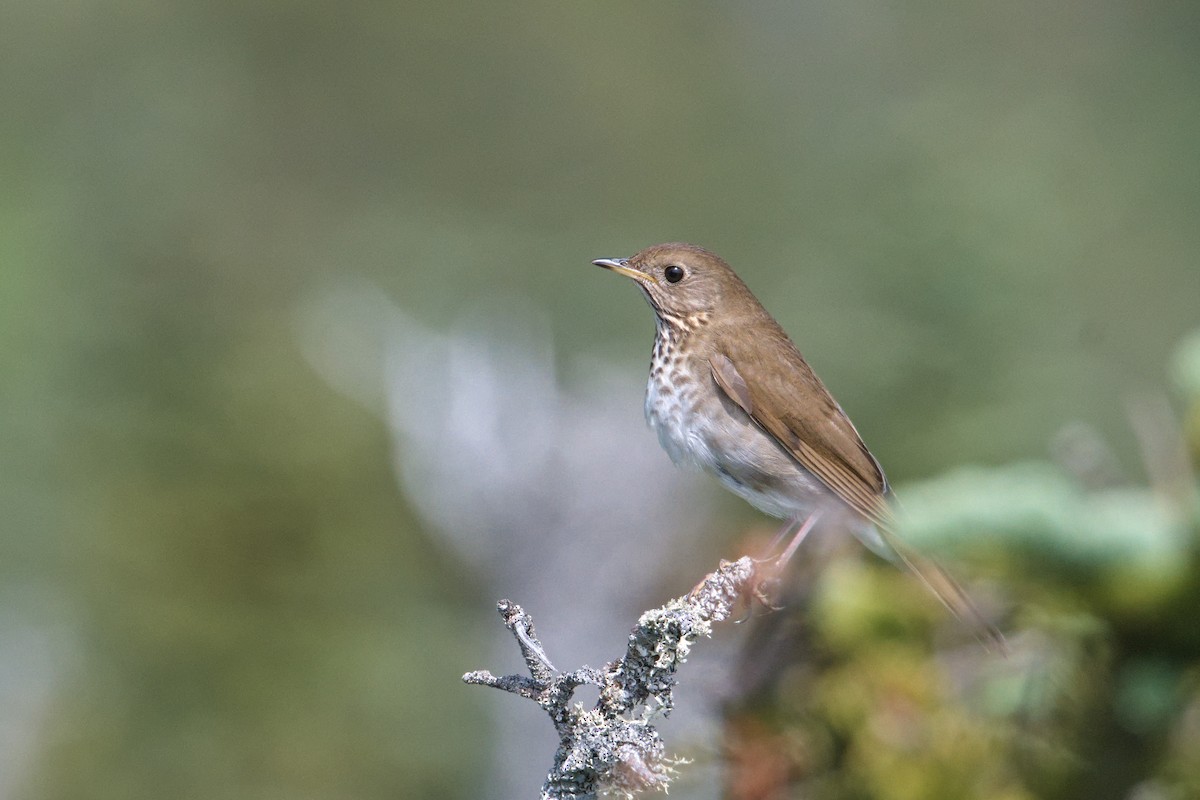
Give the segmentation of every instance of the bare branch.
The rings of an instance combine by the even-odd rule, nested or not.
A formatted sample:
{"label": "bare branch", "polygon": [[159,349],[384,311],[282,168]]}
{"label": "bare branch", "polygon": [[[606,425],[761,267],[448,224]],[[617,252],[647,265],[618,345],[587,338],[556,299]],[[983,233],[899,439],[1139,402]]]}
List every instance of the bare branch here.
{"label": "bare branch", "polygon": [[[469,672],[462,678],[467,683],[494,687],[534,700],[549,714],[561,739],[553,765],[542,788],[541,800],[586,800],[606,791],[630,796],[645,789],[666,789],[677,762],[667,758],[660,735],[651,723],[659,715],[667,716],[672,708],[676,673],[697,637],[710,635],[712,623],[728,618],[738,601],[756,591],[759,578],[756,563],[747,556],[734,562],[724,562],[689,593],[643,615],[630,634],[625,655],[600,670],[584,667],[565,674],[555,670],[534,630],[532,619],[521,607],[505,599],[497,607],[521,650],[531,677],[513,675],[497,677],[486,671]],[[592,710],[571,702],[576,689],[583,684],[599,687],[599,697]]]}

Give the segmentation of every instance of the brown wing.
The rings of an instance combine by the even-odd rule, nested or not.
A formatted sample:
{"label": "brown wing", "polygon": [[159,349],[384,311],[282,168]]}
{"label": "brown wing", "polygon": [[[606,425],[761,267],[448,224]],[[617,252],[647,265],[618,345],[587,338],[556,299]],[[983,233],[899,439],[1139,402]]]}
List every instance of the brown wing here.
{"label": "brown wing", "polygon": [[709,361],[714,378],[724,392],[811,472],[851,508],[867,519],[879,525],[890,525],[892,516],[885,499],[888,492],[888,484],[880,466],[865,446],[849,419],[780,329],[763,333],[775,341],[757,341],[755,347],[737,344],[736,337],[731,337],[725,352],[715,354]]}
{"label": "brown wing", "polygon": [[984,620],[968,596],[940,566],[903,542],[892,530],[894,518],[886,499],[890,489],[880,466],[865,446],[854,426],[781,329],[765,331],[768,341],[760,340],[754,348],[737,344],[737,337],[730,337],[724,352],[716,353],[709,359],[713,377],[724,393],[846,504],[874,525],[890,550],[957,617],[972,627],[980,640],[1006,653],[1004,638],[994,626]]}

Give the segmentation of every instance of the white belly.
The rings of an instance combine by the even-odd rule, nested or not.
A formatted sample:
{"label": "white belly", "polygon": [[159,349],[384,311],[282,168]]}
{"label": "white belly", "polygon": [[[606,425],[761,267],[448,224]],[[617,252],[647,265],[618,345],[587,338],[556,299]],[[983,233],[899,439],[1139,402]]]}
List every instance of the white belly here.
{"label": "white belly", "polygon": [[645,413],[647,422],[657,435],[662,447],[676,464],[703,469],[715,475],[724,486],[763,512],[775,517],[788,518],[809,513],[829,496],[824,486],[738,408],[731,403],[722,403],[715,385],[703,388],[689,383],[672,385],[652,373],[647,386]]}
{"label": "white belly", "polygon": [[676,465],[712,469],[713,455],[700,438],[698,428],[703,427],[697,420],[696,410],[697,400],[696,391],[687,389],[677,390],[664,386],[656,376],[652,375],[648,382],[645,403],[645,415],[648,424],[655,432],[663,449]]}

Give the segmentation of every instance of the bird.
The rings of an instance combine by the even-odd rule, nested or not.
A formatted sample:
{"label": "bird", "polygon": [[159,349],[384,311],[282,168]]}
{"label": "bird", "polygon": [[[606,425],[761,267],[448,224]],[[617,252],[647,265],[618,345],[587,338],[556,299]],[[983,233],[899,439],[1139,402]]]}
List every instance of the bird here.
{"label": "bird", "polygon": [[725,487],[767,515],[786,520],[776,542],[790,541],[775,561],[784,565],[821,517],[842,523],[872,550],[910,570],[957,618],[967,624],[984,644],[1004,650],[1004,636],[982,616],[965,591],[937,564],[897,536],[891,489],[882,467],[863,441],[852,422],[782,328],[723,258],[708,250],[688,243],[664,243],[648,247],[627,258],[598,258],[591,263],[633,280],[655,313],[656,329],[645,399],[645,418],[673,463],[697,467],[715,476]]}

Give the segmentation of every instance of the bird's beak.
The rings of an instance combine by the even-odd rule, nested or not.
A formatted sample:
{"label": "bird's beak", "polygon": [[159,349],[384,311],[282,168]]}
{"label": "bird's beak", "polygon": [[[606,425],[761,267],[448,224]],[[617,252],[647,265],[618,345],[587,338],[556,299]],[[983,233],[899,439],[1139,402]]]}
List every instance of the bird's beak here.
{"label": "bird's beak", "polygon": [[603,267],[612,271],[640,282],[646,280],[649,276],[645,273],[629,267],[627,259],[609,259],[608,258],[593,260],[592,264]]}

